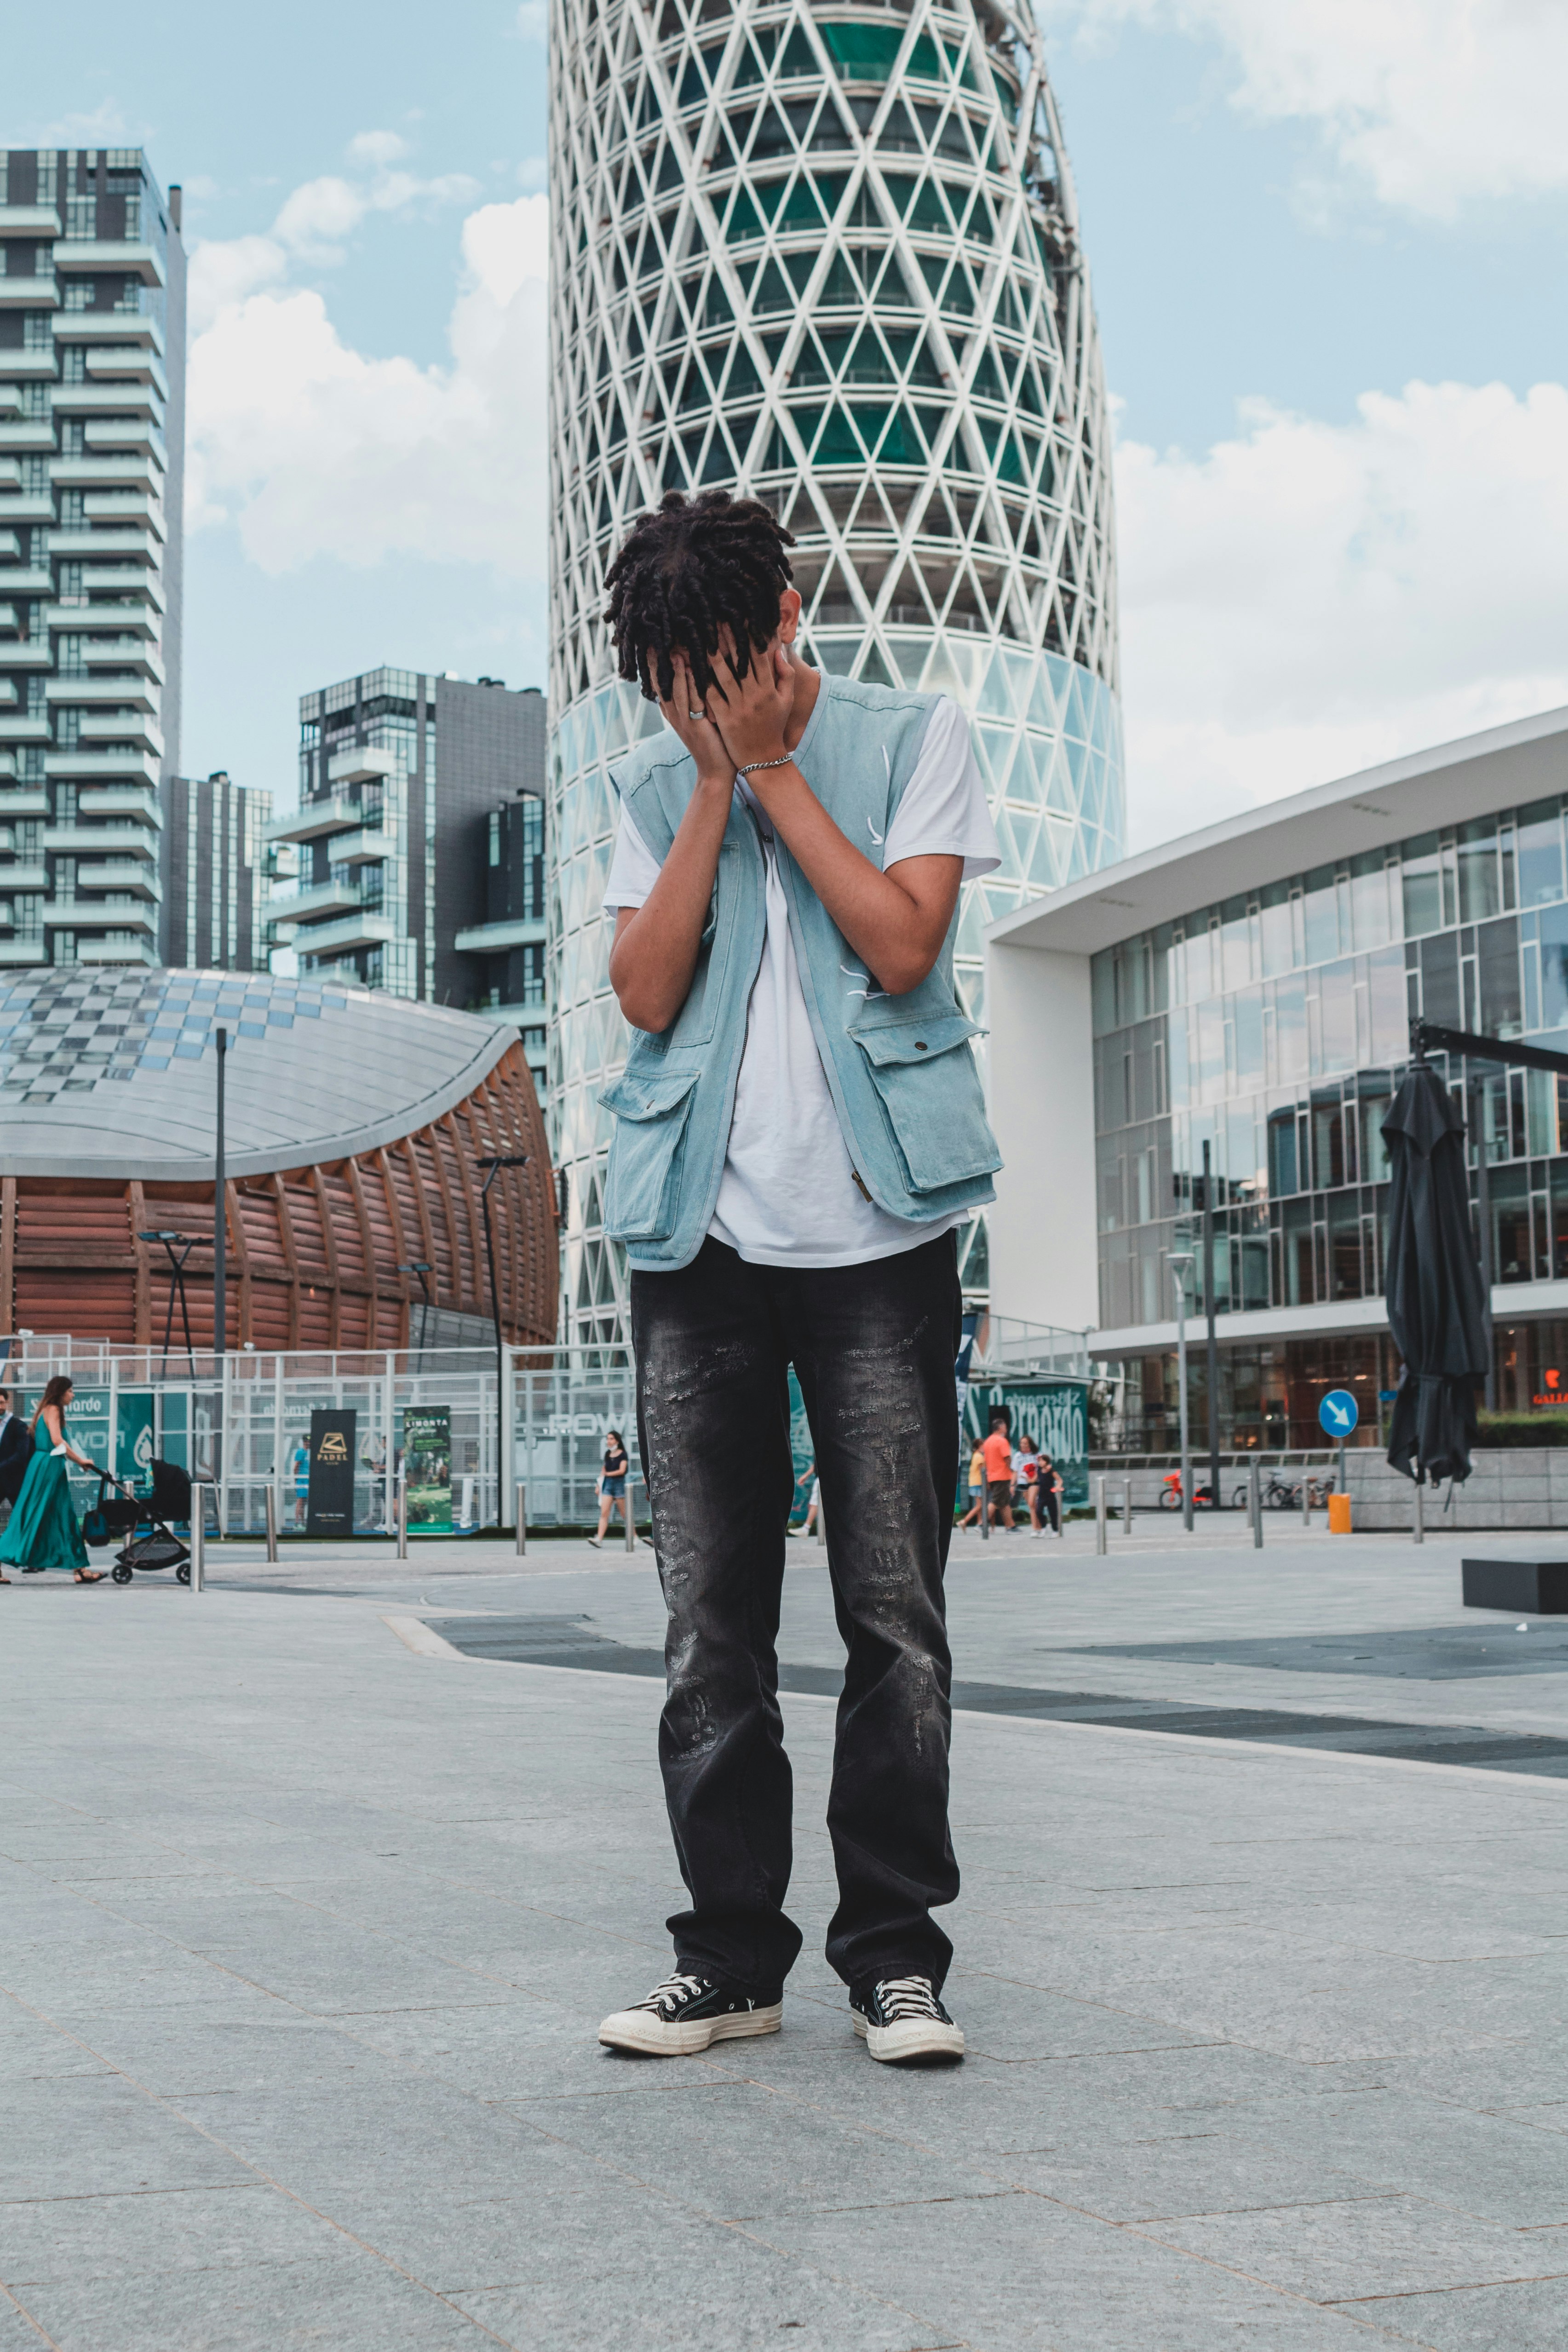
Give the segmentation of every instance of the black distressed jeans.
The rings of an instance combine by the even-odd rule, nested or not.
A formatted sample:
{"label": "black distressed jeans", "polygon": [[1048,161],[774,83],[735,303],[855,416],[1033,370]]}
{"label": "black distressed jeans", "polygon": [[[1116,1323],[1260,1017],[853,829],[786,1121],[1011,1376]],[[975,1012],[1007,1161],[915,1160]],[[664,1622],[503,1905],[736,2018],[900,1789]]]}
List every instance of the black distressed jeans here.
{"label": "black distressed jeans", "polygon": [[956,1898],[959,1880],[947,1822],[951,1674],[942,1589],[957,1474],[958,1426],[953,1377],[962,1306],[952,1234],[898,1255],[850,1267],[803,1270],[752,1265],[710,1238],[685,1270],[632,1276],[631,1304],[638,1382],[638,1435],[668,1615],[668,1691],[658,1742],[669,1817],[690,1907],[668,1921],[680,1965],[773,1996],[800,1950],[802,1934],[783,1910],[792,1863],[792,1774],[782,1739],[776,1645],[792,1486],[787,1369],[794,1362],[816,1442],[837,1619],[847,1650],[827,1815],[840,1896],[827,1936],[827,1959],[846,1983],[916,1971],[942,1983],[952,1949],[930,1911]]}

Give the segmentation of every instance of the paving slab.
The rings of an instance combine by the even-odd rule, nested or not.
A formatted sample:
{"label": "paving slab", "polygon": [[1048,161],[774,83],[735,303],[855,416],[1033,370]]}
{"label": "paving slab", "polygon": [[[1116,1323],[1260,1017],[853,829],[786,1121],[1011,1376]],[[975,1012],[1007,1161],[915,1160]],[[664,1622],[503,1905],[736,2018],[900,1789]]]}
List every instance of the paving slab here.
{"label": "paving slab", "polygon": [[[300,2346],[752,2347],[783,2333],[828,2352],[1212,2352],[1222,2345],[1323,2352],[1371,2340],[1531,2351],[1567,2336],[1568,1787],[1546,1779],[966,1713],[954,1725],[954,1833],[964,1877],[950,1992],[973,2053],[962,2068],[900,2074],[868,2060],[820,1950],[834,1889],[823,1820],[834,1720],[830,1696],[784,1698],[798,1801],[795,1908],[807,1937],[780,2035],[673,2065],[616,2058],[595,2042],[602,2011],[644,1991],[668,1963],[663,1917],[680,1902],[653,1760],[659,1689],[637,1678],[415,1654],[381,1622],[393,1611],[591,1619],[603,1640],[656,1645],[658,1601],[648,1559],[612,1568],[566,1544],[526,1563],[460,1545],[400,1576],[391,1557],[301,1562],[266,1591],[226,1590],[224,1547],[208,1592],[21,1592],[0,1655],[7,1801],[0,1811],[0,2352],[49,2339],[71,2352],[236,2352]],[[1458,1548],[1275,1543],[1267,1551],[1137,1539],[1110,1568],[1072,1545],[960,1557],[952,1579],[955,1665],[973,1681],[1058,1684],[1074,1643],[1117,1652],[1117,1685],[1142,1698],[1568,1732],[1568,1675],[1376,1676],[1197,1660],[1206,1642],[1388,1637],[1458,1625]],[[837,1640],[822,1567],[791,1559],[781,1645],[829,1688]]]}

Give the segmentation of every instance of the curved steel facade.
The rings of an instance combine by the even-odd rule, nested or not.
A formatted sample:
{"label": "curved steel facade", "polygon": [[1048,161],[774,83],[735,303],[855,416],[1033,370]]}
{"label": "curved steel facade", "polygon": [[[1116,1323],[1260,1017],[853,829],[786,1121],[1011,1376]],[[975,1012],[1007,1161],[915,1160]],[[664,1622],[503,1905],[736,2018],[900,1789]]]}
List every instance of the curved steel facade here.
{"label": "curved steel facade", "polygon": [[[982,1015],[984,923],[1121,855],[1124,831],[1109,429],[1097,337],[1073,192],[1033,14],[1009,0],[897,0],[886,6],[712,0],[552,0],[551,115],[552,214],[551,806],[552,1023],[550,1108],[558,1163],[568,1172],[564,1338],[610,1337],[625,1278],[601,1232],[600,1189],[608,1124],[595,1097],[625,1055],[625,1028],[608,987],[601,898],[616,815],[607,766],[630,739],[658,728],[658,710],[613,678],[602,614],[606,562],[633,516],[668,488],[721,484],[767,499],[795,531],[807,657],[836,672],[952,693],[969,713],[1004,851],[1002,872],[966,889],[957,968],[971,1009]],[[968,1286],[985,1288],[984,1221],[966,1237]]]}

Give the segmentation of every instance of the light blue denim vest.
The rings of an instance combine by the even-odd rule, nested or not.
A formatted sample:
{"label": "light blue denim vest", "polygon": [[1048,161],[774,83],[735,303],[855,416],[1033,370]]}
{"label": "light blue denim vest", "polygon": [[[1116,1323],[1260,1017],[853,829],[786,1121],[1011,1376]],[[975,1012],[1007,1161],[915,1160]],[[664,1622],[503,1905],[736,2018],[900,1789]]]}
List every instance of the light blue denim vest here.
{"label": "light blue denim vest", "polygon": [[[852,1163],[872,1200],[891,1216],[918,1225],[994,1198],[993,1172],[1001,1165],[969,1040],[978,1030],[956,1002],[951,963],[957,911],[933,970],[919,986],[900,997],[884,993],[846,941],[780,839],[775,848],[807,1012]],[[711,906],[688,999],[668,1030],[656,1035],[634,1031],[626,1069],[598,1098],[616,1117],[605,1207],[605,1231],[624,1243],[634,1269],[674,1271],[696,1257],[712,1219],[725,1160],[750,1001],[765,942],[765,861],[756,819],[736,800],[721,844]],[[879,866],[890,821],[914,769],[935,698],[825,676],[795,761],[845,835]],[[611,772],[625,807],[651,854],[663,864],[696,783],[696,764],[672,731],[638,745]]]}

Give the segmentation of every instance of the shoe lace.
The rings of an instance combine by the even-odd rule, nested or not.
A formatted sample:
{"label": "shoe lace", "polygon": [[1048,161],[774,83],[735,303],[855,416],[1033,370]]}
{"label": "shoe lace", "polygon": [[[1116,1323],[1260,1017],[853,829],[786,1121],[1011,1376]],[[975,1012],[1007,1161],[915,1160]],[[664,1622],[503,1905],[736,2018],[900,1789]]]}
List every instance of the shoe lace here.
{"label": "shoe lace", "polygon": [[882,1981],[876,1988],[877,1999],[885,2019],[889,2023],[913,2019],[944,2021],[945,2014],[936,1996],[931,1980],[919,1975]]}
{"label": "shoe lace", "polygon": [[691,2001],[700,1997],[707,1989],[705,1980],[697,1976],[678,1972],[665,1979],[641,2001],[631,2005],[635,2008],[652,2011],[672,2017]]}

